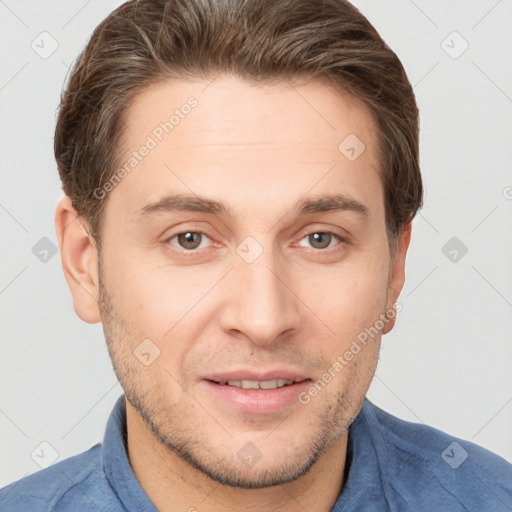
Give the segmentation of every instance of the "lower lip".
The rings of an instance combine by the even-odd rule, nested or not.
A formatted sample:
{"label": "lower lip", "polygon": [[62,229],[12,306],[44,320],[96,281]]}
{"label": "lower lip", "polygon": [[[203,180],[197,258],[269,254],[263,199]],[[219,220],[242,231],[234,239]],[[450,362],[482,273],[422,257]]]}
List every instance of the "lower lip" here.
{"label": "lower lip", "polygon": [[200,381],[206,386],[208,391],[225,402],[234,407],[240,412],[248,414],[269,414],[280,412],[285,408],[298,403],[298,395],[309,387],[312,381],[308,380],[274,389],[266,390],[245,389],[228,385],[221,385],[209,380]]}

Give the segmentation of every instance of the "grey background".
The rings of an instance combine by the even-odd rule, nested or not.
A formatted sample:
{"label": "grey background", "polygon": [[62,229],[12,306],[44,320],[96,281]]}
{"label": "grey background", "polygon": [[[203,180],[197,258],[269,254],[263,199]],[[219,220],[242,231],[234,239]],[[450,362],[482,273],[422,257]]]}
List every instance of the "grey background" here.
{"label": "grey background", "polygon": [[[512,58],[512,0],[414,0],[360,0],[354,1],[400,57],[415,89],[421,113],[421,162],[426,191],[425,207],[413,223],[413,235],[406,266],[407,278],[400,300],[403,307],[394,330],[383,338],[381,358],[368,398],[403,419],[425,423],[485,446],[512,462],[512,346],[511,342],[512,314]],[[116,398],[122,393],[111,368],[100,325],[85,324],[75,315],[58,254],[52,255],[51,248],[57,244],[53,220],[56,203],[61,194],[52,145],[56,108],[68,68],[97,24],[121,1],[103,0],[47,2],[0,0],[0,31],[2,55],[0,82],[2,167],[0,189],[0,332],[1,336],[0,381],[0,486],[86,449],[102,440],[105,422]],[[51,50],[54,39],[59,47],[50,55],[40,55]]]}

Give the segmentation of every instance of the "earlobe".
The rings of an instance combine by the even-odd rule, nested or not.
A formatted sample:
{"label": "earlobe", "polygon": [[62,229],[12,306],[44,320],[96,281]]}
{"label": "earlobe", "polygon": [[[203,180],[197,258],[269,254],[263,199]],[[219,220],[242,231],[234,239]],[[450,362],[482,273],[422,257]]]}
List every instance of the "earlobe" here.
{"label": "earlobe", "polygon": [[[391,262],[388,292],[387,312],[391,310],[398,299],[405,281],[405,264],[407,251],[410,243],[412,225],[410,221],[403,229],[396,242],[396,250]],[[391,331],[395,324],[396,318],[396,310],[395,312],[385,325],[382,331],[382,334],[386,334]]]}
{"label": "earlobe", "polygon": [[80,318],[86,322],[91,323],[101,322],[101,318],[98,303],[99,292],[98,279],[98,258],[97,249],[93,237],[88,234],[82,225],[84,222],[82,217],[80,224],[78,213],[74,208],[69,197],[65,196],[58,203],[55,215],[55,225],[60,248],[62,266],[64,271],[64,275],[71,292],[75,311]]}

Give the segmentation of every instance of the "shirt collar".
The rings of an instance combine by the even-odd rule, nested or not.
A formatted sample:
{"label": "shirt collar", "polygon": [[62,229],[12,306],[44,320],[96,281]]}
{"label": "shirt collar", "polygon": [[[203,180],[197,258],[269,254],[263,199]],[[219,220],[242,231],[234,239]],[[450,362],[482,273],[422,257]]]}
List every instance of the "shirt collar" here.
{"label": "shirt collar", "polygon": [[369,421],[369,416],[374,406],[366,397],[361,409],[349,428],[348,433],[346,470],[348,473],[345,477],[345,485],[331,512],[351,511],[355,510],[359,511],[374,510],[378,508],[371,508],[380,504],[379,510],[384,500],[381,477],[382,473],[375,444],[374,433]]}
{"label": "shirt collar", "polygon": [[124,394],[117,401],[109,417],[101,450],[103,465],[106,477],[113,491],[126,510],[136,512],[159,512],[140,485],[132,469],[127,455],[126,414],[126,407]]}

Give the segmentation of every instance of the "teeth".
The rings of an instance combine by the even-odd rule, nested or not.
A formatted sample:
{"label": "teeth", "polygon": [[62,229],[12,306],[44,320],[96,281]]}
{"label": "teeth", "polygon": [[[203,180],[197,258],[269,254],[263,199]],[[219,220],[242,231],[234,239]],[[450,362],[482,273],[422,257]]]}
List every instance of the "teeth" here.
{"label": "teeth", "polygon": [[286,385],[290,385],[295,381],[291,380],[288,380],[276,379],[278,380],[258,381],[243,380],[241,381],[227,381],[228,385],[236,387],[240,387],[244,389],[274,389],[282,387]]}
{"label": "teeth", "polygon": [[286,385],[289,385],[293,383],[293,381],[289,381],[278,379],[277,380],[269,381],[264,381],[260,382],[259,387],[262,389],[272,389],[282,387]]}

